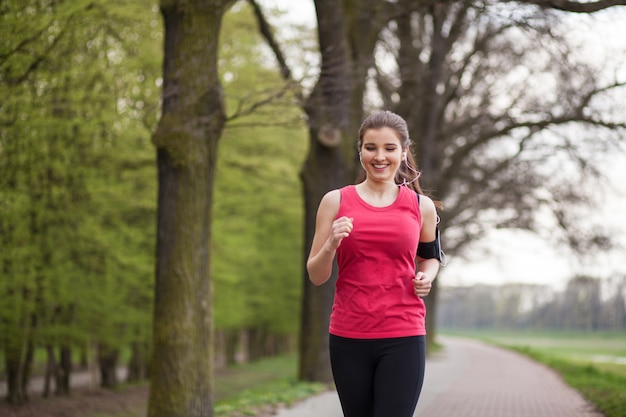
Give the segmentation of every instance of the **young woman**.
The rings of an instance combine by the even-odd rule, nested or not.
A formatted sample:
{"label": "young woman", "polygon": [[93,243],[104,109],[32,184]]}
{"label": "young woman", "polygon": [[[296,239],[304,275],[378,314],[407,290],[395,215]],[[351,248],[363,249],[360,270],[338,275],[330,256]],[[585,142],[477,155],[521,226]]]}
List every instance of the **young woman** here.
{"label": "young woman", "polygon": [[425,306],[421,298],[428,295],[439,268],[440,254],[436,207],[432,200],[423,194],[417,180],[419,175],[409,149],[410,141],[406,122],[398,115],[385,111],[374,113],[365,119],[359,131],[358,151],[366,178],[360,183],[328,192],[321,201],[318,209],[315,234],[307,264],[310,279],[317,286],[329,280],[335,255],[339,269],[329,331],[329,344],[332,372],[345,417],[412,417],[422,388],[425,360]]}

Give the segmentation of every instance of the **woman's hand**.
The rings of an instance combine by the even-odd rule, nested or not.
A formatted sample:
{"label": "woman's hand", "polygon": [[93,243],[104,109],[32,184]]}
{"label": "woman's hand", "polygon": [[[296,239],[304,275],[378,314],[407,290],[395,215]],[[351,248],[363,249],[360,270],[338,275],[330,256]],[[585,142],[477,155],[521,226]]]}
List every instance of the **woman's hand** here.
{"label": "woman's hand", "polygon": [[353,218],[349,218],[344,216],[333,221],[327,243],[329,245],[329,249],[336,250],[340,245],[343,239],[349,236],[353,229]]}
{"label": "woman's hand", "polygon": [[414,294],[419,297],[424,297],[429,294],[432,287],[432,279],[427,276],[424,272],[418,271],[414,280],[413,279],[414,290]]}
{"label": "woman's hand", "polygon": [[330,190],[322,199],[318,208],[316,220],[315,232],[309,256],[307,262],[307,271],[311,282],[315,285],[320,285],[327,281],[331,275],[333,262],[335,255],[336,249],[344,238],[348,236],[352,230],[352,219],[345,217],[336,220],[341,200],[340,190]]}

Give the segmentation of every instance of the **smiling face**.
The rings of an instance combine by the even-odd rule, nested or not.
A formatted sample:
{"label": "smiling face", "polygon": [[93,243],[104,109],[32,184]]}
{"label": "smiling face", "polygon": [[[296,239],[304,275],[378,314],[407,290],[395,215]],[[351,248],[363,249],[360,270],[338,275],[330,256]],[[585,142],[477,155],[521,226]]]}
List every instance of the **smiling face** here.
{"label": "smiling face", "polygon": [[393,182],[397,171],[402,161],[402,157],[404,150],[401,145],[401,142],[394,130],[388,127],[383,127],[379,129],[369,129],[365,131],[362,138],[361,153],[361,161],[367,174],[367,178],[376,181],[389,182]]}

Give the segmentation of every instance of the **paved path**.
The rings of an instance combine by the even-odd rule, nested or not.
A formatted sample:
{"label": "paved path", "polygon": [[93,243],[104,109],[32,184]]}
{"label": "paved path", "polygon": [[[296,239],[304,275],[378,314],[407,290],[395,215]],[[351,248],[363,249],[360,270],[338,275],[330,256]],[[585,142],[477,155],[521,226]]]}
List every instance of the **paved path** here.
{"label": "paved path", "polygon": [[[480,342],[461,338],[441,337],[440,341],[444,347],[442,352],[427,360],[425,383],[414,417],[441,417],[445,416],[468,417],[600,417],[602,414],[595,413],[592,406],[575,391],[567,386],[557,374],[548,368],[514,352],[484,344]],[[302,402],[291,408],[277,411],[276,417],[343,417],[336,392],[327,392]]]}
{"label": "paved path", "polygon": [[[97,368],[90,371],[74,371],[71,376],[70,381],[71,389],[83,388],[96,389],[100,387],[100,376]],[[40,394],[44,392],[44,377],[40,376],[34,376],[29,380],[28,389],[29,394]],[[127,376],[127,371],[126,367],[119,367],[117,370],[117,375],[118,381],[122,382],[126,380]],[[0,383],[0,398],[6,397],[8,392],[7,381],[3,379]],[[51,389],[53,390],[55,382],[53,380]]]}

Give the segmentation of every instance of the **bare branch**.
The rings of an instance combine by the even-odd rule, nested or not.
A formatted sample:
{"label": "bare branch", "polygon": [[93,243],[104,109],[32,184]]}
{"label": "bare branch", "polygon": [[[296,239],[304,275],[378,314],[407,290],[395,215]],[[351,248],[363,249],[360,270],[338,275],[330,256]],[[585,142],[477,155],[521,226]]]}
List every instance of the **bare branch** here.
{"label": "bare branch", "polygon": [[579,13],[593,13],[610,7],[626,5],[626,1],[622,0],[605,0],[585,2],[562,0],[527,0],[521,2],[524,3],[535,4],[543,8],[549,8],[563,11]]}
{"label": "bare branch", "polygon": [[9,77],[7,73],[7,80],[9,84],[13,85],[17,85],[23,82],[30,74],[34,72],[53,50],[59,42],[63,37],[65,33],[65,27],[54,39],[52,43],[39,55],[30,64],[23,73],[19,75],[14,77]]}
{"label": "bare branch", "polygon": [[36,32],[31,36],[24,39],[14,48],[6,53],[0,55],[0,63],[4,61],[10,57],[10,56],[23,50],[28,44],[36,42],[42,34],[48,30],[49,26],[47,26],[40,30]]}
{"label": "bare branch", "polygon": [[[233,114],[229,115],[226,119],[227,121],[231,121],[241,117],[248,116],[255,113],[255,111],[284,97],[289,92],[292,90],[290,84],[285,84],[279,91],[272,90],[257,92],[253,92],[243,99],[239,101],[237,108]],[[265,97],[259,100],[250,103],[248,99],[253,96],[258,96],[265,95]]]}
{"label": "bare branch", "polygon": [[[285,56],[280,46],[274,37],[274,33],[262,10],[255,0],[247,0],[253,9],[259,28],[260,33],[265,39],[268,45],[274,54],[278,63],[281,75],[283,79],[291,84],[296,84],[293,78],[292,72],[286,61]],[[305,100],[301,91],[297,91],[296,96],[301,104]]]}

